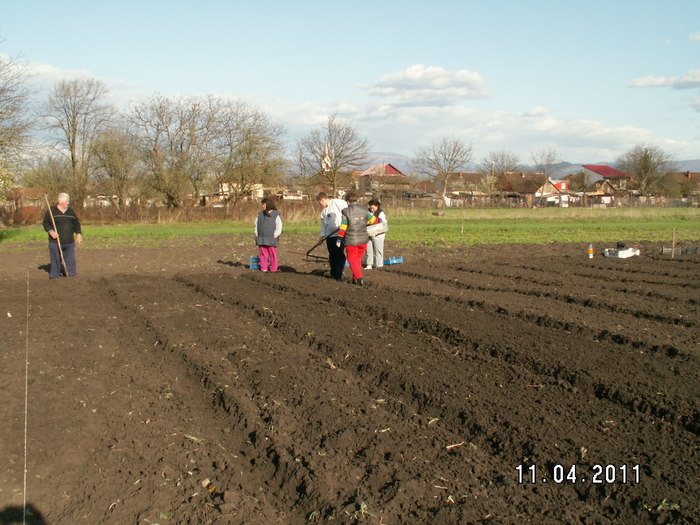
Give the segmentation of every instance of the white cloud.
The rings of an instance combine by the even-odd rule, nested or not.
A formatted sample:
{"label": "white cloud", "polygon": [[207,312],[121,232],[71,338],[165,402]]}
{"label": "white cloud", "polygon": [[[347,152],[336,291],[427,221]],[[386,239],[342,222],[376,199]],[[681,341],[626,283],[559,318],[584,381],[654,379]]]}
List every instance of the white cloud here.
{"label": "white cloud", "polygon": [[[489,151],[506,149],[519,155],[522,162],[528,162],[531,152],[550,146],[556,148],[563,159],[573,162],[594,162],[612,160],[638,143],[655,142],[655,136],[650,130],[633,126],[613,126],[601,121],[581,119],[566,119],[559,117],[547,108],[539,106],[524,112],[494,111],[480,110],[462,106],[411,106],[377,105],[349,108],[340,116],[353,122],[361,135],[366,137],[375,151],[387,151],[412,155],[417,148],[442,137],[453,137],[474,145],[475,161],[483,158]],[[291,134],[298,137],[325,119],[335,106],[303,104],[297,107],[284,106],[268,107],[268,111],[290,124]],[[700,146],[696,144],[678,143],[668,151],[684,153]]]}
{"label": "white cloud", "polygon": [[26,65],[28,75],[27,84],[36,91],[39,98],[45,98],[57,82],[64,80],[72,80],[88,78],[94,78],[102,81],[108,88],[107,101],[120,109],[126,110],[130,102],[139,98],[149,95],[140,84],[119,79],[101,78],[94,75],[88,70],[78,69],[62,69],[51,65],[29,61]]}
{"label": "white cloud", "polygon": [[621,154],[640,143],[656,143],[678,158],[695,158],[700,146],[700,142],[677,141],[657,136],[649,129],[633,126],[615,126],[599,120],[562,118],[546,107],[537,106],[523,112],[484,110],[459,105],[445,106],[401,106],[392,104],[346,105],[339,111],[339,105],[331,101],[326,103],[307,103],[296,105],[280,103],[263,107],[274,117],[288,124],[290,145],[313,128],[323,123],[329,114],[337,112],[341,118],[349,120],[370,143],[372,150],[398,153],[410,156],[420,147],[443,137],[452,137],[473,144],[476,162],[494,150],[508,150],[519,156],[522,162],[528,162],[533,151],[554,146],[562,159],[572,162],[588,162],[613,161]]}
{"label": "white cloud", "polygon": [[700,88],[700,69],[694,69],[683,75],[678,77],[647,76],[634,79],[629,83],[630,87],[671,87],[674,89],[687,89]]}
{"label": "white cloud", "polygon": [[[698,142],[675,141],[656,136],[651,130],[632,126],[614,126],[601,121],[562,118],[547,107],[536,106],[522,112],[476,109],[457,103],[462,100],[488,96],[486,83],[480,75],[465,70],[451,71],[435,67],[413,66],[400,72],[387,75],[371,86],[364,86],[371,92],[381,90],[382,94],[368,102],[360,100],[317,100],[292,103],[287,99],[272,100],[261,98],[245,101],[255,104],[288,127],[290,146],[311,129],[324,123],[330,113],[334,113],[356,125],[358,132],[368,139],[374,151],[384,151],[412,155],[417,148],[441,137],[454,137],[473,144],[476,160],[483,158],[489,151],[506,149],[519,155],[523,162],[527,162],[531,152],[550,146],[556,148],[562,158],[572,162],[594,162],[612,160],[638,143],[657,143],[679,158],[695,158],[700,146]],[[85,70],[66,70],[43,64],[28,64],[32,77],[32,85],[44,89],[43,97],[58,80],[95,76]],[[120,80],[102,78],[110,91],[109,101],[126,111],[129,101],[153,95],[141,85]],[[694,70],[681,77],[660,81],[659,77],[647,77],[654,80],[648,85],[674,86],[700,80],[700,70]],[[700,97],[693,101],[695,110],[700,111]]]}
{"label": "white cloud", "polygon": [[694,33],[689,36],[689,40],[692,41],[700,41],[700,32],[696,33]]}
{"label": "white cloud", "polygon": [[692,107],[694,107],[696,111],[700,112],[700,97],[696,97],[692,102]]}
{"label": "white cloud", "polygon": [[436,66],[428,66],[417,64],[398,72],[388,74],[380,78],[376,83],[359,86],[369,90],[372,95],[392,98],[394,103],[402,105],[443,106],[453,104],[461,100],[487,98],[490,94],[486,81],[480,74],[464,69],[452,71]]}

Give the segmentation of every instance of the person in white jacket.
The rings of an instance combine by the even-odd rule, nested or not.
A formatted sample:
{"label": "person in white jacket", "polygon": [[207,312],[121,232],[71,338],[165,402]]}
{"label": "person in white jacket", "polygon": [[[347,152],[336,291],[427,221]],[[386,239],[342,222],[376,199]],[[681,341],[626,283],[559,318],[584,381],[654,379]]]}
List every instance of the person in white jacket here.
{"label": "person in white jacket", "polygon": [[[366,264],[365,269],[380,268],[383,266],[384,256],[384,247],[385,233],[380,233],[372,237],[371,237],[366,249]],[[384,212],[381,208],[381,202],[377,199],[371,199],[368,203],[369,211],[378,218],[380,223],[384,223],[388,227],[386,216]]]}
{"label": "person in white jacket", "polygon": [[320,235],[321,239],[325,239],[329,257],[331,277],[332,278],[342,282],[346,259],[344,248],[336,246],[338,233],[342,220],[342,210],[348,206],[346,201],[328,196],[326,193],[322,192],[317,195],[316,199],[322,209],[321,218],[321,228]]}

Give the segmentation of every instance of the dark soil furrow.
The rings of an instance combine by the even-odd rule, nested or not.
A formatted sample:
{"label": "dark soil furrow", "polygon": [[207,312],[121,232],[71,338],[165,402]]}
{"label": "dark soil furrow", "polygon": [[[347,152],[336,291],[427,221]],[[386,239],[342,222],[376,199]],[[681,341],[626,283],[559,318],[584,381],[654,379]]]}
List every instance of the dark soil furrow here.
{"label": "dark soil furrow", "polygon": [[[588,289],[600,286],[600,274],[572,273],[560,270],[556,271],[550,268],[538,268],[530,266],[512,266],[502,265],[497,269],[489,270],[475,269],[461,266],[454,269],[468,274],[487,275],[497,279],[531,283],[541,288]],[[685,304],[692,307],[698,305],[698,293],[694,289],[686,291],[686,297],[681,297],[677,294],[671,295],[663,295],[650,290],[649,283],[620,278],[606,285],[606,302],[610,303],[619,302],[623,303],[630,301],[629,294],[635,294],[648,299],[644,302],[646,310],[652,311],[669,307],[668,302],[674,305]],[[617,283],[637,283],[641,288],[631,288],[627,286],[618,286]],[[510,271],[501,271],[507,267]],[[698,309],[693,309],[696,313]]]}
{"label": "dark soil furrow", "polygon": [[[256,443],[269,441],[264,450],[265,454],[257,456],[261,461],[271,462],[276,465],[283,462],[283,457],[290,457],[301,458],[301,465],[295,469],[294,478],[301,476],[304,487],[303,492],[312,501],[324,516],[333,517],[339,512],[346,512],[349,508],[353,512],[361,502],[356,495],[349,493],[344,496],[343,509],[332,508],[317,497],[323,487],[318,486],[312,481],[317,477],[314,473],[319,474],[339,460],[328,446],[339,439],[345,439],[341,430],[332,431],[332,422],[324,421],[324,426],[330,426],[310,443],[304,445],[304,437],[296,437],[293,444],[288,445],[295,450],[297,454],[291,454],[289,450],[274,443],[280,440],[269,432],[258,428],[253,432],[256,436],[254,442]],[[368,431],[373,427],[372,435],[364,449],[343,461],[356,465],[351,470],[359,473],[364,472],[362,479],[371,484],[375,483],[371,480],[378,477],[383,478],[386,474],[373,474],[377,468],[373,463],[367,464],[364,458],[369,454],[369,450],[378,447],[377,441],[384,441],[382,433],[383,427],[378,424],[372,425],[371,420],[379,416],[373,418],[363,409],[363,425],[371,425],[364,432]],[[254,379],[249,388],[256,402],[260,420],[264,423],[279,420],[281,408],[269,408],[275,404],[269,398],[264,405],[256,396],[269,397],[269,385],[264,386],[266,382],[258,383]],[[403,473],[401,477],[409,477],[414,480],[421,481],[425,486],[429,486],[429,481],[437,477],[437,473],[432,473],[433,468],[425,466],[434,462],[432,451],[429,458],[418,458],[414,467],[401,468],[408,471]],[[263,305],[249,311],[257,317],[263,326],[267,326],[271,330],[279,329],[285,324],[272,311],[272,307],[267,311]],[[164,339],[163,330],[159,325],[159,320],[148,317],[146,321],[150,330],[161,339]],[[313,408],[296,407],[291,413],[287,408],[287,413],[284,417],[291,421],[305,418],[299,411],[304,410],[313,413]],[[454,440],[448,439],[444,429],[431,430],[431,440],[438,439],[440,435],[444,434],[442,441],[449,444]],[[289,475],[283,471],[278,475],[278,470],[275,470],[270,481],[276,480],[275,483],[284,481],[288,483]],[[406,429],[407,434],[403,436],[395,430],[390,434],[394,439],[409,440],[416,432]],[[383,414],[385,428],[402,429],[396,421],[392,425],[392,417]],[[180,282],[201,294],[204,290],[200,285],[178,278]],[[202,343],[209,351],[216,350],[216,341],[207,341],[206,337]],[[216,305],[221,301],[214,290],[209,290],[208,297]],[[448,464],[441,464],[441,473],[449,473],[452,468],[449,460]],[[224,392],[219,385],[216,398],[220,401],[226,400]],[[328,452],[320,459],[315,453],[319,446]],[[308,391],[302,398],[308,400],[314,396]],[[308,506],[312,503],[296,502],[295,506]],[[396,503],[391,498],[382,502],[388,505]],[[209,375],[205,374],[202,380],[206,383],[210,383]],[[373,410],[381,415],[383,404]],[[166,335],[172,339],[177,337],[177,332]],[[347,417],[358,417],[357,410]],[[348,387],[348,381],[343,381],[344,388]],[[369,406],[372,397],[368,397],[366,402]],[[174,344],[164,341],[166,347]],[[345,419],[338,419],[338,423],[344,423]],[[189,365],[188,368],[196,368],[196,365]],[[312,342],[312,346],[317,346],[318,342]],[[246,417],[251,418],[250,409]],[[299,398],[298,402],[303,405],[303,401]],[[277,416],[272,416],[274,412],[278,412]],[[301,469],[303,474],[298,473]],[[190,301],[195,302],[196,298]],[[239,412],[238,408],[235,413]]]}
{"label": "dark soil furrow", "polygon": [[[49,281],[42,268],[46,253],[5,250],[0,276],[4,291],[0,335],[8,343],[3,349],[0,397],[6,420],[0,427],[0,522],[15,517],[22,479],[22,407],[17,397],[24,380],[24,343],[29,349],[29,476],[31,504],[52,525],[87,523],[233,524],[380,523],[452,524],[457,523],[696,523],[700,489],[698,444],[700,322],[698,256],[654,257],[659,245],[641,243],[643,256],[625,260],[585,258],[585,244],[448,247],[401,247],[388,238],[387,254],[402,254],[405,263],[365,272],[366,287],[321,278],[326,265],[302,261],[302,235],[286,236],[280,251],[282,274],[263,274],[244,266],[255,250],[247,237],[207,236],[206,241],[172,246],[80,250],[79,277]],[[614,479],[593,481],[595,465]],[[621,483],[622,472],[640,478]]]}
{"label": "dark soil furrow", "polygon": [[[673,410],[644,395],[642,386],[637,387],[637,391],[626,391],[616,390],[605,384],[605,380],[581,377],[576,373],[571,371],[563,362],[556,363],[543,363],[538,359],[531,358],[514,351],[503,351],[499,346],[485,343],[466,336],[461,330],[446,325],[436,319],[424,320],[417,317],[406,317],[375,308],[370,308],[369,315],[373,318],[379,318],[419,334],[426,334],[444,341],[450,347],[460,348],[481,355],[488,354],[513,366],[524,366],[541,376],[549,376],[552,381],[566,381],[578,388],[583,388],[600,399],[619,404],[634,412],[645,414],[650,413],[680,426],[694,433],[698,433],[698,410],[690,410],[686,407],[685,411],[678,407]],[[335,302],[347,309],[352,309],[352,305],[336,298]],[[285,292],[289,292],[290,288],[277,284],[269,284]],[[612,395],[602,396],[599,392],[612,392]],[[680,415],[674,412],[680,410]]]}
{"label": "dark soil furrow", "polygon": [[[448,405],[443,405],[443,415],[445,424],[454,425],[454,429],[468,424],[474,437],[474,441],[481,446],[485,446],[483,442],[488,440],[488,445],[494,455],[499,457],[514,451],[519,451],[524,456],[534,455],[533,451],[529,449],[530,445],[522,449],[508,440],[504,441],[502,434],[492,433],[487,429],[492,429],[499,425],[503,427],[520,427],[514,420],[505,420],[497,423],[493,421],[487,422],[474,419],[472,413],[469,408],[457,412],[444,408]],[[602,390],[608,387],[598,385],[579,374],[574,380],[574,385],[560,379],[558,383],[572,389],[576,393],[589,391],[589,397],[604,399],[611,402],[615,405],[622,406],[631,412],[643,417],[651,411],[657,410],[657,414],[668,421],[672,420],[677,425],[683,428],[685,421],[675,419],[664,411],[664,407],[658,405],[650,409],[646,401],[636,401],[632,399],[624,399],[623,393],[619,391],[610,391],[611,395],[601,395]],[[291,292],[299,295],[299,290],[279,283],[272,283],[257,278],[250,277],[256,284],[264,283],[287,295]],[[418,332],[422,331],[429,334],[439,334],[444,338],[445,330],[435,330],[434,325],[419,324],[414,326]],[[352,304],[346,303],[341,306],[352,311],[358,311]],[[306,302],[310,294],[306,292],[300,293],[304,298],[299,302]],[[389,321],[394,326],[402,326],[402,320]],[[425,397],[425,391],[420,388],[413,393]],[[440,356],[434,356],[431,360],[438,366],[440,370],[444,370],[435,359]],[[558,376],[567,377],[566,372],[560,369]],[[377,318],[376,312],[369,311],[371,318]],[[561,399],[557,394],[556,401],[552,400],[552,407]],[[521,437],[526,436],[527,432],[520,428]],[[357,296],[357,292],[345,296],[350,297]],[[544,370],[544,374],[551,375],[550,370]],[[339,303],[337,299],[333,299],[334,303],[342,304],[344,300]],[[325,297],[319,297],[319,301],[325,301]],[[475,412],[482,412],[476,406]],[[369,369],[363,368],[363,374]],[[410,325],[406,322],[405,328]],[[430,399],[437,396],[429,396]],[[483,438],[482,442],[479,437]]]}
{"label": "dark soil furrow", "polygon": [[[201,349],[195,349],[196,344],[188,337],[189,341],[182,342],[182,333],[144,312],[142,305],[128,304],[139,296],[129,295],[129,302],[122,296],[126,290],[133,292],[136,286],[141,288],[141,299],[153,298],[158,298],[153,288],[145,283],[134,283],[124,290],[106,283],[109,295],[124,309],[131,312],[136,322],[141,322],[165,351],[173,354],[182,364],[183,371],[194,376],[203,386],[202,394],[208,398],[212,408],[220,412],[218,417],[223,417],[232,424],[230,428],[236,438],[229,440],[243,448],[237,453],[244,457],[253,469],[267,471],[265,485],[276,483],[277,493],[284,497],[288,493],[279,489],[293,482],[298,487],[304,486],[304,492],[313,493],[313,488],[309,483],[309,474],[302,463],[296,461],[284,448],[275,445],[275,436],[265,432],[265,419],[255,401],[256,393],[237,388],[234,393],[226,387],[230,379],[222,375],[219,365],[215,366],[211,359],[207,359],[209,352],[216,354],[217,343],[200,345]],[[304,508],[309,508],[307,514],[320,507],[328,509],[333,506],[316,497],[310,502],[300,494],[292,500],[276,501],[274,497],[267,500],[280,514],[291,507],[298,507],[301,514],[291,521],[303,523]],[[254,494],[257,487],[248,485],[247,490]]]}
{"label": "dark soil furrow", "polygon": [[516,317],[540,327],[545,327],[571,336],[584,338],[594,342],[599,341],[609,341],[630,349],[637,355],[640,351],[646,351],[655,356],[659,355],[666,356],[675,360],[690,361],[693,357],[672,345],[661,343],[653,344],[649,341],[639,340],[634,340],[627,334],[609,331],[608,329],[597,329],[579,323],[580,317],[576,316],[574,320],[570,320],[559,311],[559,317],[517,309],[522,306],[507,300],[510,306],[506,308],[500,305],[505,301],[496,302],[492,299],[466,299],[460,296],[455,296],[453,291],[446,287],[442,292],[433,288],[431,291],[417,291],[417,286],[412,287],[410,283],[412,277],[407,277],[409,284],[402,283],[401,288],[395,284],[380,284],[392,293],[397,292],[419,297],[438,297],[443,300],[461,306],[466,309],[478,308],[484,312]]}
{"label": "dark soil furrow", "polygon": [[[650,259],[644,258],[625,261],[618,261],[614,264],[602,263],[598,260],[585,265],[575,264],[561,266],[561,261],[553,261],[541,260],[539,265],[530,264],[526,262],[504,261],[494,261],[494,267],[500,268],[521,269],[538,274],[545,273],[576,279],[580,277],[598,280],[603,272],[607,275],[614,275],[615,281],[656,286],[678,286],[684,288],[698,288],[697,284],[692,282],[697,270],[697,265],[688,260],[684,262],[676,261],[665,261],[673,271],[659,271],[659,263]],[[661,281],[660,277],[669,278]]]}
{"label": "dark soil furrow", "polygon": [[[585,267],[575,266],[570,269],[559,264],[552,266],[546,264],[538,266],[524,263],[516,264],[505,262],[496,262],[494,266],[498,268],[505,268],[540,274],[556,275],[567,279],[577,279],[581,278],[599,281],[601,270],[607,273],[622,274],[616,277],[613,281],[648,286],[677,286],[681,288],[697,288],[697,286],[687,283],[695,274],[697,268],[689,268],[683,273],[658,272],[651,270],[646,272],[642,271],[637,267],[633,268],[598,267]],[[668,281],[649,280],[648,276],[658,279],[659,276],[670,277]],[[641,277],[640,279],[632,279],[629,275]]]}
{"label": "dark soil furrow", "polygon": [[[533,446],[529,445],[521,451],[514,442],[502,435],[502,428],[528,424],[524,419],[518,424],[507,419],[502,420],[499,411],[491,415],[492,419],[480,421],[475,414],[481,412],[475,407],[464,408],[457,410],[451,406],[454,402],[459,408],[458,392],[451,393],[457,397],[451,402],[445,396],[449,392],[426,391],[424,386],[406,381],[409,375],[403,376],[400,369],[390,374],[380,374],[375,359],[364,359],[360,356],[347,358],[347,366],[351,365],[366,378],[374,376],[377,381],[375,388],[381,388],[403,399],[399,404],[402,410],[396,413],[402,417],[410,416],[412,411],[405,412],[406,407],[412,405],[422,413],[431,412],[443,415],[434,419],[444,422],[440,424],[452,429],[453,433],[464,436],[467,429],[466,439],[474,441],[474,445],[479,448],[486,447],[494,457],[500,457],[502,462],[510,464],[526,456],[533,457]],[[351,350],[340,341],[335,343],[332,333],[324,337],[317,333],[310,337],[306,337],[298,331],[298,325],[288,318],[289,312],[282,312],[287,309],[277,304],[273,311],[263,310],[248,303],[241,305],[237,296],[234,302],[236,306],[252,307],[260,316],[266,318],[270,325],[287,334],[287,338],[292,337],[317,347],[325,355],[336,357],[343,352]],[[201,283],[191,283],[197,290],[213,299],[216,293]],[[265,283],[276,290],[291,292],[279,284]],[[550,391],[552,405],[560,395]],[[442,354],[433,355],[434,360],[441,360]],[[252,278],[252,285],[262,284],[256,279]],[[491,434],[487,431],[489,427],[495,431]],[[261,294],[260,300],[264,301],[265,294]],[[443,388],[450,388],[448,381]],[[307,300],[301,300],[299,304],[305,304]],[[508,470],[501,465],[500,470]],[[491,386],[497,390],[502,387]],[[253,287],[260,293],[258,286]],[[450,359],[452,354],[445,353]],[[407,340],[405,335],[403,339],[405,344]],[[526,433],[521,426],[521,433]],[[431,375],[427,369],[424,373]]]}
{"label": "dark soil furrow", "polygon": [[[380,319],[418,334],[425,334],[440,339],[450,347],[465,349],[469,352],[480,355],[487,354],[510,365],[524,366],[541,376],[548,376],[555,381],[565,380],[579,388],[585,388],[597,397],[613,403],[618,403],[634,412],[654,415],[697,434],[700,429],[700,415],[697,410],[687,408],[679,413],[642,393],[647,385],[640,385],[631,391],[618,390],[606,385],[604,379],[588,378],[584,381],[563,362],[545,363],[516,351],[504,351],[496,344],[490,344],[468,336],[459,328],[447,325],[437,319],[446,317],[431,318],[427,320],[416,316],[406,316],[378,307],[379,301],[373,301],[366,312],[371,318]],[[631,341],[624,341],[614,335],[600,332],[598,341],[611,340],[620,345],[629,346]],[[349,311],[354,310],[354,304],[339,298],[333,301]],[[265,283],[284,292],[302,293],[285,286],[273,283]],[[498,307],[494,313],[499,316],[514,317],[505,309]],[[639,353],[639,349],[631,348],[631,355],[636,357]],[[311,294],[303,294],[305,302]],[[672,357],[673,353],[666,349],[666,354]],[[653,353],[657,353],[661,349],[654,349]],[[610,395],[600,395],[606,392]]]}
{"label": "dark soil furrow", "polygon": [[[532,288],[526,285],[522,287],[512,286],[504,286],[503,278],[508,276],[502,276],[484,271],[470,271],[468,272],[483,275],[491,275],[498,278],[499,286],[494,286],[465,282],[459,279],[451,279],[442,271],[443,277],[435,277],[436,272],[424,273],[413,270],[397,270],[397,273],[411,277],[421,278],[469,290],[493,292],[511,293],[554,300],[567,304],[574,304],[589,308],[597,309],[616,314],[624,314],[640,319],[656,321],[675,326],[694,327],[696,323],[678,316],[671,316],[663,315],[657,312],[651,312],[629,308],[618,302],[608,302],[603,300],[590,298],[590,295],[576,295],[572,293],[560,293],[554,283],[532,281]],[[569,285],[566,289],[572,289]]]}
{"label": "dark soil furrow", "polygon": [[[604,311],[590,306],[595,302],[589,299],[581,300],[574,299],[564,300],[549,292],[534,290],[526,291],[510,289],[498,286],[490,287],[466,283],[450,278],[443,271],[443,277],[438,278],[419,272],[407,270],[395,272],[405,277],[429,281],[433,283],[471,292],[477,296],[488,297],[507,312],[512,301],[520,302],[519,297],[527,299],[542,299],[551,300],[561,306],[549,308],[564,318],[571,308],[578,309],[569,311],[574,319],[568,321],[578,324],[578,319],[597,326],[597,331],[601,336],[625,344],[640,345],[653,352],[661,350],[670,357],[696,355],[697,330],[685,332],[681,330],[697,327],[697,323],[694,319],[686,323],[694,326],[686,326],[663,321],[657,330],[651,331],[648,324],[649,316],[641,319],[637,316],[623,317],[627,313],[619,312],[613,318]],[[646,342],[635,342],[635,335],[639,333],[631,329],[636,324],[640,325],[640,329],[648,333]],[[594,322],[591,317],[591,311],[600,313]],[[535,303],[540,309],[546,303],[540,300]],[[693,349],[689,351],[684,350],[683,345]],[[660,336],[652,335],[658,331]],[[524,304],[532,304],[527,300]]]}

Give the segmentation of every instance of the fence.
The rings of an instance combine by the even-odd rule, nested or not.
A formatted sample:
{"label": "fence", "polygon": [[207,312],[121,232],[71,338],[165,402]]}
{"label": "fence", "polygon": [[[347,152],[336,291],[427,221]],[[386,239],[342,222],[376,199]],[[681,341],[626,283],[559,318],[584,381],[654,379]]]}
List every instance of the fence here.
{"label": "fence", "polygon": [[[181,222],[199,222],[236,221],[253,222],[261,208],[259,203],[249,202],[219,206],[169,208],[163,207],[129,207],[120,210],[114,207],[86,207],[78,212],[81,221],[87,224],[112,224],[121,222],[163,224]],[[602,203],[590,199],[584,202],[569,203],[568,207],[597,208],[642,208],[700,207],[700,196],[676,199],[660,197],[632,197],[621,197],[609,203]],[[395,216],[411,215],[418,211],[436,210],[442,203],[441,199],[429,198],[408,199],[395,196],[382,197],[382,207]],[[497,196],[492,198],[466,199],[450,199],[451,208],[527,208],[531,205],[521,196]],[[286,222],[293,223],[315,221],[320,217],[320,207],[313,201],[281,201],[278,206]],[[0,208],[0,226],[39,223],[43,217],[43,210],[38,213],[30,215],[22,214],[10,206]],[[538,207],[547,206],[543,201]]]}

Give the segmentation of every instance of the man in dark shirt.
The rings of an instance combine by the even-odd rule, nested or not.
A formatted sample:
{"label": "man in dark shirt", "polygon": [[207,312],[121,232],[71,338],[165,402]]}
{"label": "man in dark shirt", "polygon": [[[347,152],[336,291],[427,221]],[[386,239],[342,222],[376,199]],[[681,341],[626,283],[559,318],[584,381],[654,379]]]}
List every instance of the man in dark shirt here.
{"label": "man in dark shirt", "polygon": [[56,206],[51,206],[51,210],[46,212],[43,222],[43,225],[49,236],[50,268],[49,275],[50,279],[61,277],[61,254],[59,250],[59,244],[65,263],[65,270],[70,278],[76,275],[75,243],[83,242],[80,222],[74,212],[69,206],[69,196],[66,192],[58,195]]}

